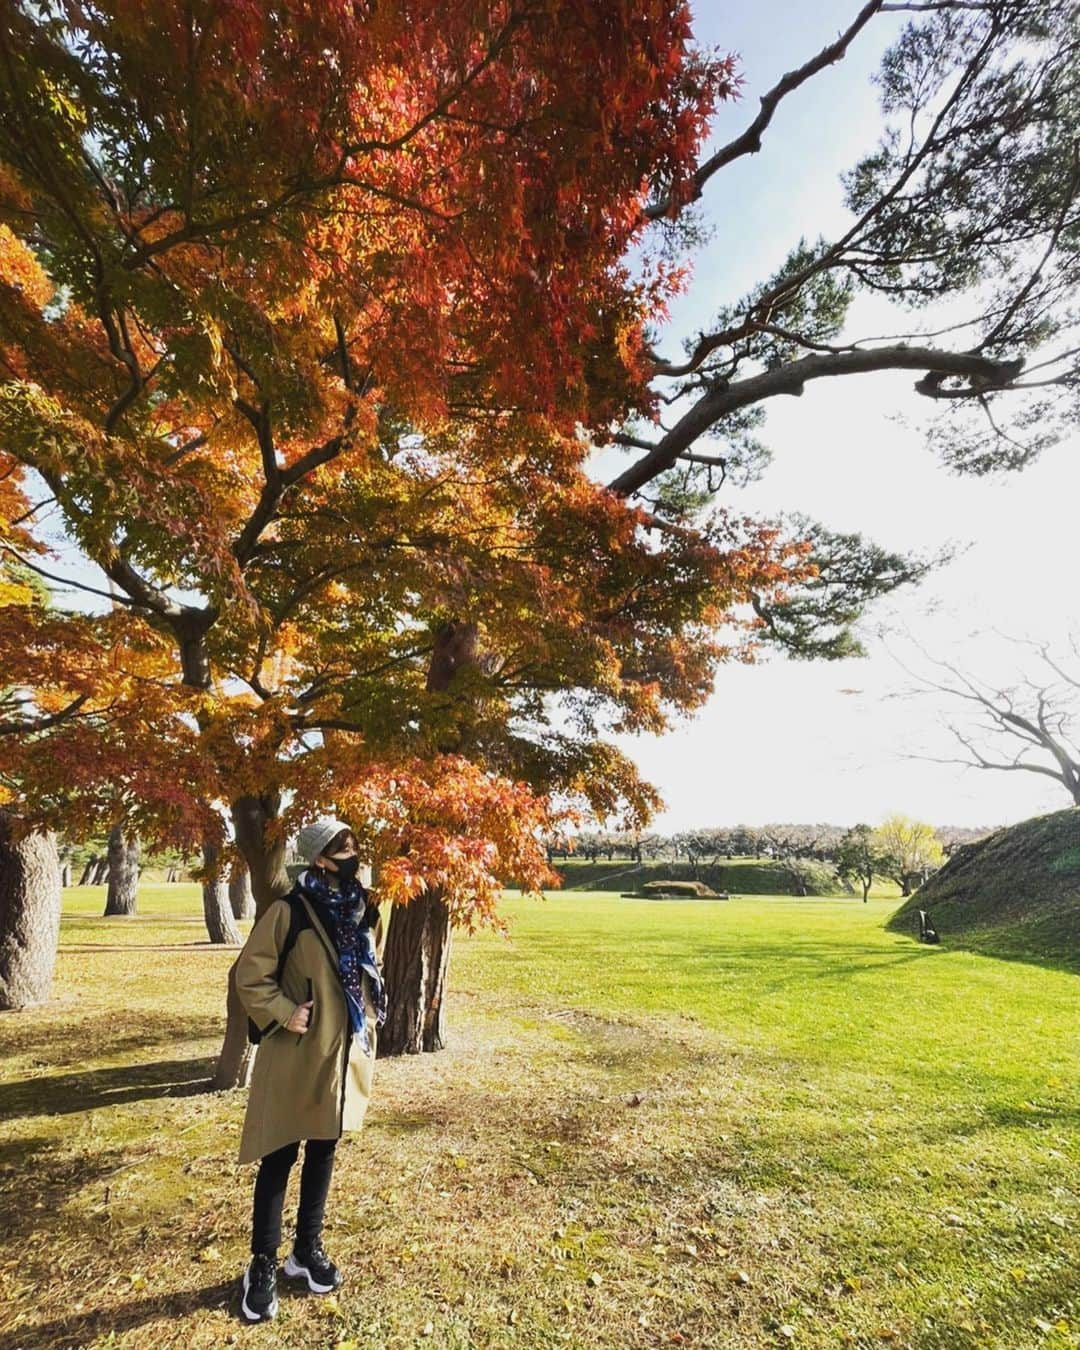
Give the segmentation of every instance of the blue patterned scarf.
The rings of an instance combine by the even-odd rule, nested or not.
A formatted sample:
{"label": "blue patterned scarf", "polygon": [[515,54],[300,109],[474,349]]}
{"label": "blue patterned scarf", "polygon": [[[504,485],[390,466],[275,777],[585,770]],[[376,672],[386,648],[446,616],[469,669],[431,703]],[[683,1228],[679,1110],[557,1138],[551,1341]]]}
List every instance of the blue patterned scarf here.
{"label": "blue patterned scarf", "polygon": [[367,907],[367,891],[357,879],[345,883],[340,890],[331,886],[328,877],[310,868],[298,878],[296,885],[310,900],[333,943],[338,956],[339,970],[353,1032],[361,1037],[366,1054],[371,1050],[363,994],[363,974],[368,974],[376,1016],[376,1025],[381,1027],[386,1017],[386,992],[378,966],[370,924],[364,920]]}

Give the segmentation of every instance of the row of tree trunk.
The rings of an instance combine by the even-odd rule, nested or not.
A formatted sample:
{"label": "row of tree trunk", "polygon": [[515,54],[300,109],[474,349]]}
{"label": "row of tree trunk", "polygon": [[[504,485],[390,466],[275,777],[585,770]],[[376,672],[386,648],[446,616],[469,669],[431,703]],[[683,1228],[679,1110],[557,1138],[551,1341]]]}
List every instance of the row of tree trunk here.
{"label": "row of tree trunk", "polygon": [[[109,878],[109,855],[104,856],[92,855],[81,873],[78,885],[96,885],[105,884]],[[175,864],[169,864],[166,869],[165,882],[169,884],[179,883],[187,879],[187,874],[183,868]],[[61,862],[62,884],[65,888],[72,885],[72,871],[70,862]]]}
{"label": "row of tree trunk", "polygon": [[[84,868],[80,885],[108,884],[104,916],[128,916],[136,914],[140,855],[139,840],[126,836],[118,825],[110,834],[106,856],[92,856]],[[247,866],[236,866],[228,881],[228,907],[234,919],[249,919],[255,916],[255,904]],[[208,913],[212,915],[211,941],[233,942],[240,939],[234,936],[214,937],[214,932],[235,933],[224,914],[218,916],[222,907],[221,898],[215,894],[209,901]],[[165,881],[174,883],[182,876],[182,869],[171,864]],[[61,866],[61,885],[70,885],[70,864],[64,862]]]}
{"label": "row of tree trunk", "polygon": [[82,886],[103,884],[107,878],[109,863],[108,855],[100,856],[95,854],[90,857],[83,870],[78,884]]}
{"label": "row of tree trunk", "polygon": [[[61,900],[61,871],[54,835],[35,833],[13,843],[10,814],[0,811],[0,1009],[17,1009],[45,1001],[50,995],[58,941]],[[379,1056],[431,1052],[443,1048],[445,1036],[445,991],[451,943],[449,906],[438,892],[429,892],[391,914],[382,958],[389,1005],[388,1019],[379,1036]],[[249,868],[237,866],[230,877],[203,884],[203,911],[211,943],[241,945],[242,934],[236,922],[256,915],[256,897]],[[216,1070],[215,1087],[245,1086],[254,1060],[246,1036],[246,1018],[229,971],[226,1032]],[[116,828],[109,838],[107,915],[134,914],[139,860],[138,843]],[[283,855],[265,858],[258,873],[265,906],[288,888]],[[209,844],[203,850],[204,863],[211,866],[219,852]]]}

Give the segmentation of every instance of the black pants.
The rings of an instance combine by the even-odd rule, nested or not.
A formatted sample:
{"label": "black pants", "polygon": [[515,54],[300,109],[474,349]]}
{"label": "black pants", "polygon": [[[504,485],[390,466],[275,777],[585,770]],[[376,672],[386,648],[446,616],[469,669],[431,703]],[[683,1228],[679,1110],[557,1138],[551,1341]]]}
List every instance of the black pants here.
{"label": "black pants", "polygon": [[[254,1189],[251,1250],[253,1254],[265,1253],[275,1258],[280,1241],[283,1205],[289,1174],[298,1157],[299,1143],[293,1142],[261,1158]],[[336,1139],[314,1139],[305,1141],[304,1158],[301,1173],[296,1238],[297,1248],[309,1247],[320,1238],[333,1165]]]}

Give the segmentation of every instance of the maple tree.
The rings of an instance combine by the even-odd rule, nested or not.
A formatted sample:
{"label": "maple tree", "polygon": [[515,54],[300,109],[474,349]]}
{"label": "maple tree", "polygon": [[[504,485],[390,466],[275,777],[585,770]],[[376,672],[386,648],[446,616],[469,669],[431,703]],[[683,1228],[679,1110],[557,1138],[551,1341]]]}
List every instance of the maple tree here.
{"label": "maple tree", "polygon": [[804,574],[803,551],[772,528],[719,515],[705,529],[662,527],[587,478],[585,430],[647,406],[642,328],[675,283],[660,264],[635,280],[622,258],[641,227],[645,184],[687,194],[695,149],[714,100],[730,89],[731,65],[693,52],[683,5],[527,4],[283,6],[115,5],[6,6],[2,48],[0,414],[5,556],[55,582],[41,522],[49,512],[110,583],[107,613],[46,609],[12,593],[0,619],[0,652],[13,677],[5,710],[3,776],[25,822],[100,833],[122,821],[152,846],[169,842],[221,859],[228,808],[261,905],[284,889],[283,846],[288,828],[320,808],[348,813],[378,870],[380,895],[391,901],[425,898],[471,923],[491,916],[502,876],[535,887],[551,879],[539,841],[557,800],[644,819],[656,797],[603,737],[604,725],[659,728],[672,710],[701,702],[724,648],[717,622],[752,591],[777,592]]}
{"label": "maple tree", "polygon": [[[923,371],[920,390],[953,410],[1015,394],[1024,352],[1060,333],[1077,238],[1068,158],[1067,7],[1009,3],[934,4],[886,57],[887,111],[930,126],[907,151],[893,139],[856,169],[849,194],[858,224],[838,242],[798,247],[777,274],[733,305],[675,361],[659,356],[654,329],[682,275],[669,260],[692,205],[724,167],[759,146],[779,103],[843,53],[886,3],[866,3],[841,37],[768,93],[743,136],[698,160],[711,109],[736,89],[734,63],[695,50],[686,6],[673,0],[327,4],[17,4],[5,0],[0,38],[0,489],[6,514],[0,552],[49,580],[60,576],[39,524],[49,511],[110,584],[108,614],[47,611],[16,592],[0,617],[0,653],[13,676],[5,700],[3,777],[25,820],[106,832],[122,809],[132,832],[220,857],[227,808],[260,906],[284,888],[283,837],[299,816],[328,805],[350,815],[407,922],[390,927],[444,972],[447,918],[490,919],[501,877],[537,887],[550,877],[538,839],[568,802],[641,824],[657,799],[604,737],[609,729],[654,729],[706,697],[716,664],[768,643],[800,656],[845,655],[862,601],[920,574],[920,566],[815,526],[785,530],[711,507],[714,479],[754,473],[760,408],[816,379],[892,368]],[[846,342],[840,333],[857,286],[915,299],[989,289],[981,339],[964,347]],[[590,445],[612,442],[637,456],[605,489],[585,472]],[[412,998],[413,1042],[438,1043],[439,976]],[[1009,214],[984,212],[997,171],[1012,173]],[[979,471],[994,455],[953,447],[954,462]],[[1068,394],[1069,379],[1049,367],[1038,387]],[[625,261],[651,228],[670,237]],[[679,414],[666,430],[655,420],[663,400]]]}

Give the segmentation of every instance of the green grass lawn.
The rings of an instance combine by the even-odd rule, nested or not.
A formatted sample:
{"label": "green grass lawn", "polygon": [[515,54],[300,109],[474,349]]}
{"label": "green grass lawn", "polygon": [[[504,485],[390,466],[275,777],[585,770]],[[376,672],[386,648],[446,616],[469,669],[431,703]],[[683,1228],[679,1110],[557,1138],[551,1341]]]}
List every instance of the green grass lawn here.
{"label": "green grass lawn", "polygon": [[440,1055],[380,1063],[369,1126],[340,1147],[326,1243],[351,1278],[334,1303],[286,1293],[274,1327],[244,1328],[235,1321],[235,1278],[245,1258],[252,1169],[233,1163],[244,1097],[204,1092],[220,1028],[221,984],[232,955],[206,945],[194,886],[147,887],[136,919],[102,920],[103,888],[67,891],[55,1001],[46,1008],[0,1018],[6,1080],[0,1090],[0,1226],[13,1235],[0,1258],[0,1343],[14,1346],[223,1344],[233,1337],[270,1346],[764,1346],[1057,1347],[1080,1343],[1080,980],[1068,971],[918,944],[882,928],[897,901],[764,898],[722,902],[634,901],[590,892],[507,902],[512,942],[488,934],[457,940],[451,969],[450,1046]]}

